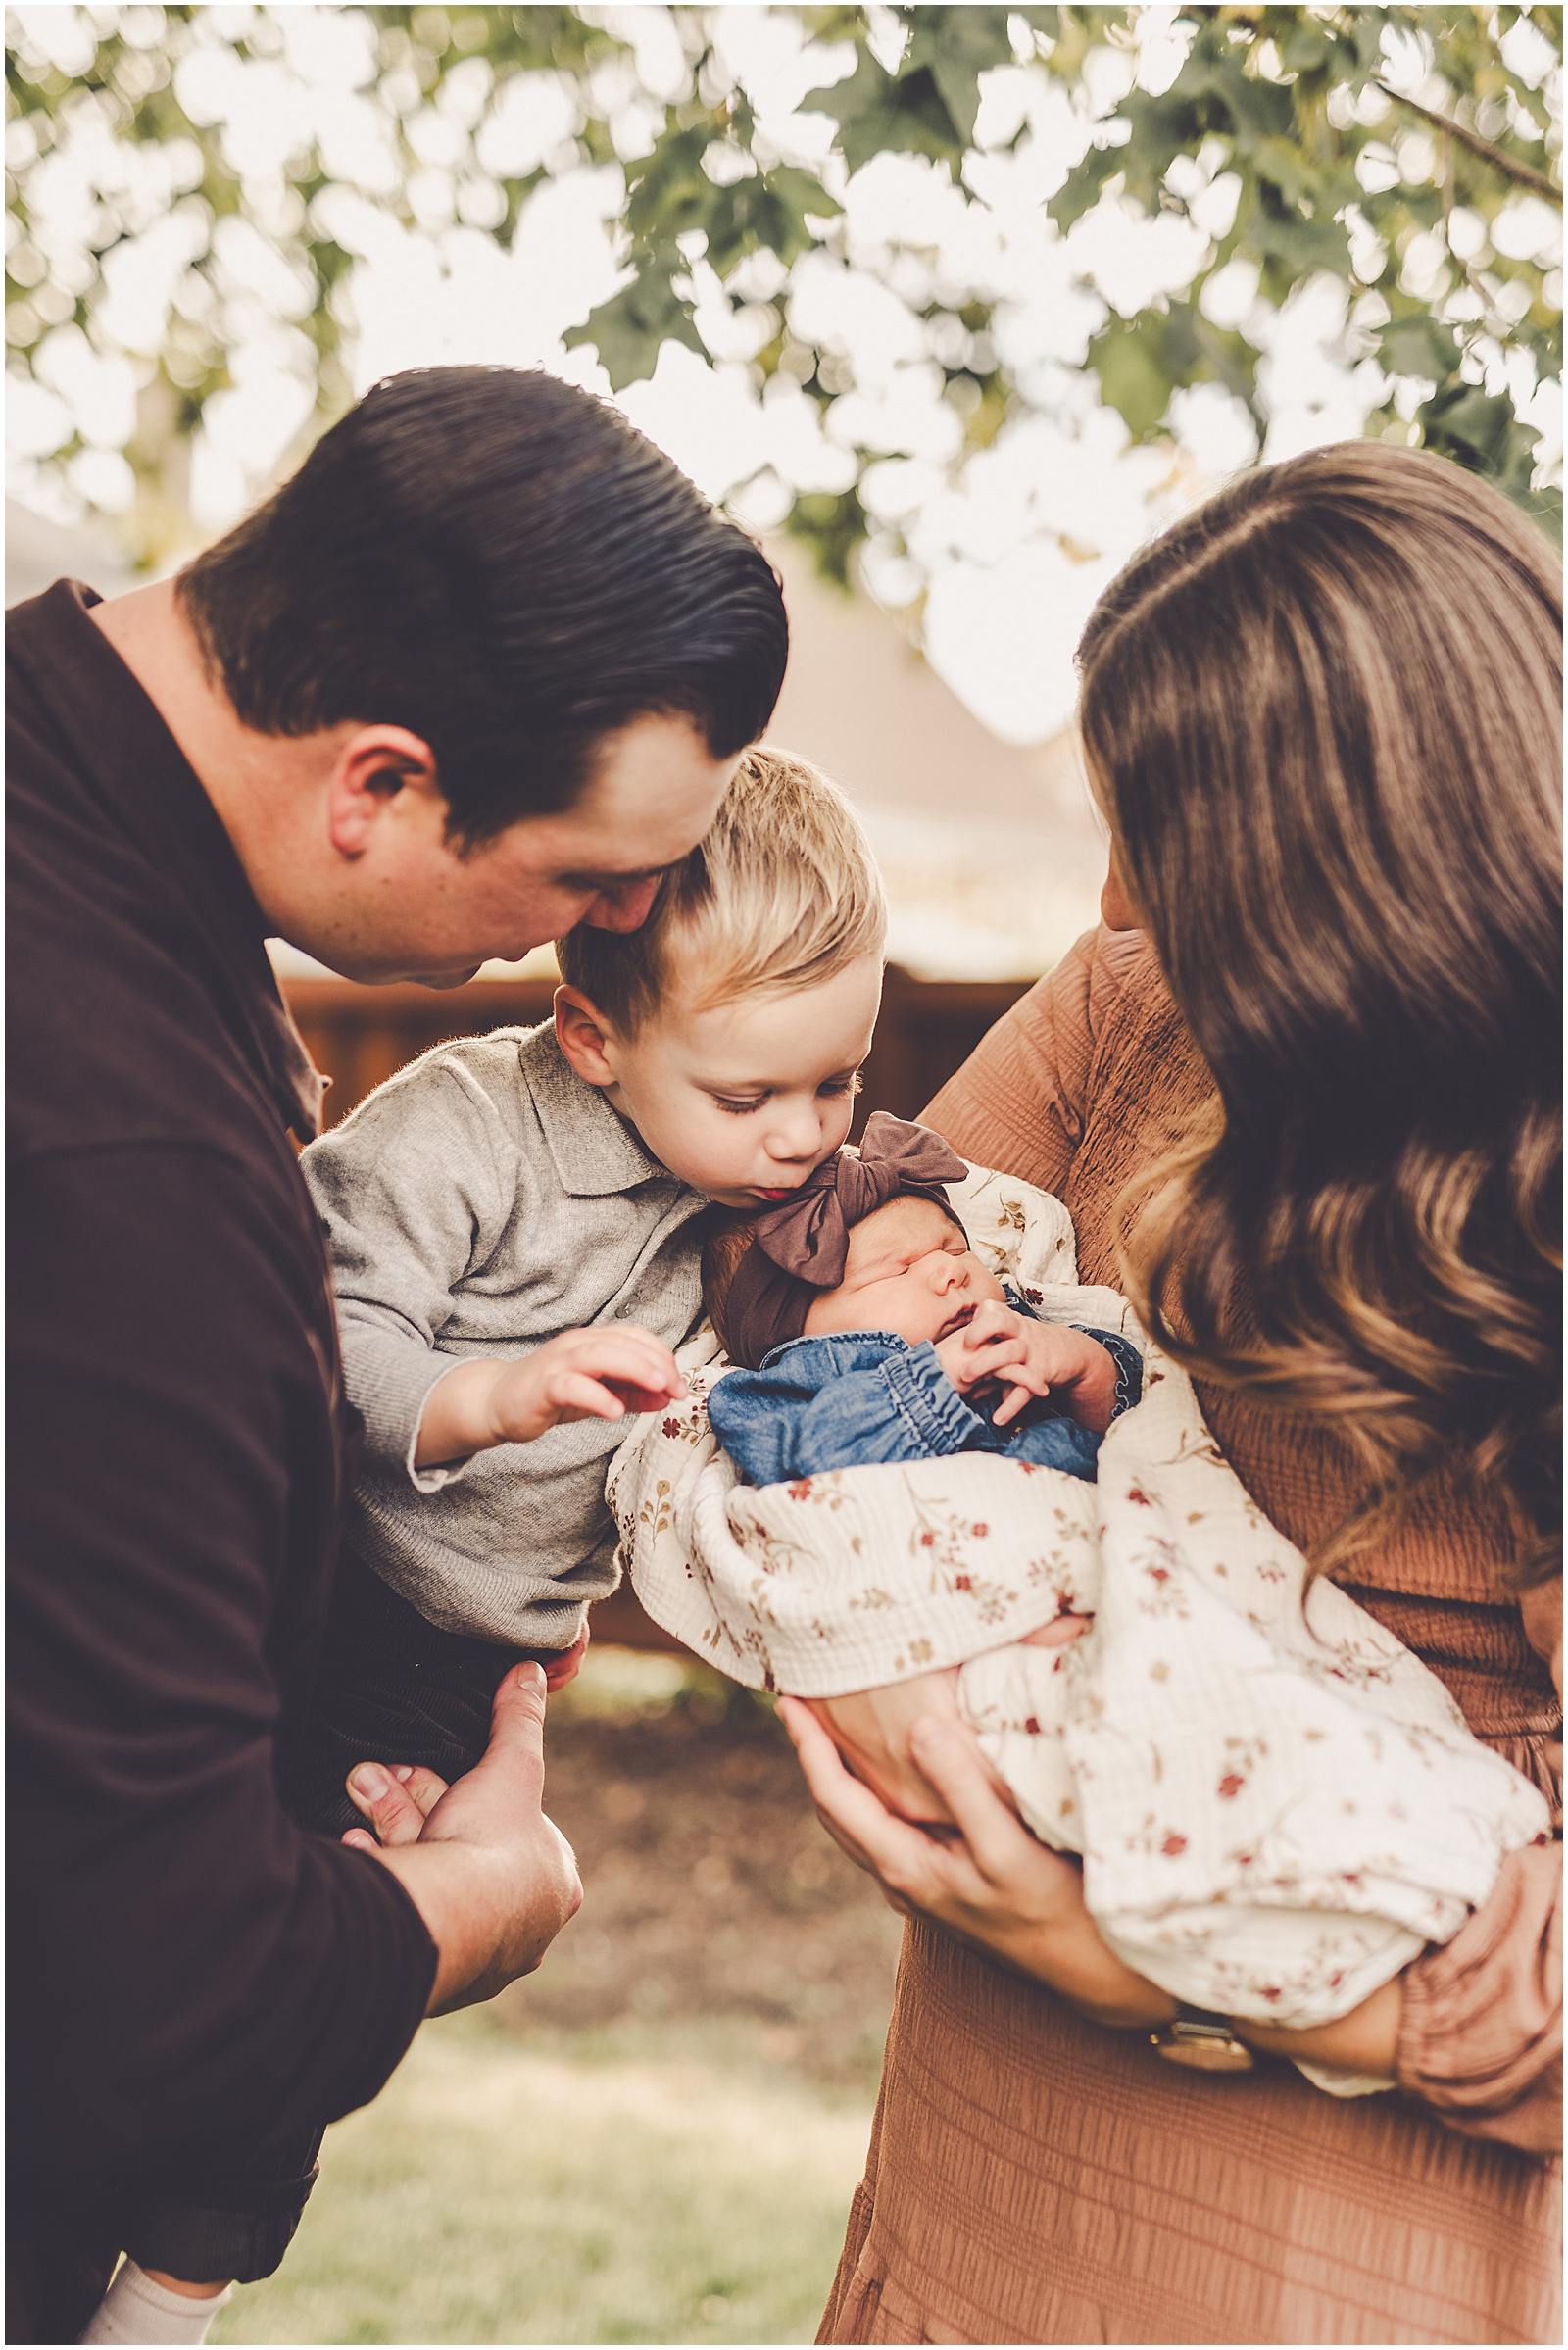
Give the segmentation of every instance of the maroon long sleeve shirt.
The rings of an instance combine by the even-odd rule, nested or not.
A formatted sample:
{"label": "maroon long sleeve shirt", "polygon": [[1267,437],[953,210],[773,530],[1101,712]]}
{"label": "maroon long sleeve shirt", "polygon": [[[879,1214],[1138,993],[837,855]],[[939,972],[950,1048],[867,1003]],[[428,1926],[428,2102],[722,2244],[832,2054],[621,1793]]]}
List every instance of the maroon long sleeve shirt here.
{"label": "maroon long sleeve shirt", "polygon": [[158,712],[88,614],[94,595],[64,581],[9,616],[10,971],[10,1943],[12,2147],[30,2169],[75,2183],[187,2186],[227,2149],[271,2143],[372,2098],[401,2058],[425,2008],[437,1955],[414,1904],[376,1861],[298,1830],[279,1805],[272,1762],[278,1727],[307,1694],[331,1585],[349,1429],[322,1240],[289,1134],[314,1132],[320,1088],[280,1002],[265,951],[263,918],[224,829]]}

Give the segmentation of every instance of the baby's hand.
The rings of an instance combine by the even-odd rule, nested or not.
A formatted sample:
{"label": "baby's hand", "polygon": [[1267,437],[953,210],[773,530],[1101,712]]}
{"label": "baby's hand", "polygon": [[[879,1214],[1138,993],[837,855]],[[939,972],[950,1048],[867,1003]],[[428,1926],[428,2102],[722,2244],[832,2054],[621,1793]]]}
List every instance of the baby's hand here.
{"label": "baby's hand", "polygon": [[669,1346],[637,1326],[617,1325],[562,1333],[519,1361],[471,1361],[449,1372],[430,1393],[420,1423],[415,1457],[417,1468],[445,1464],[505,1443],[530,1441],[551,1427],[595,1416],[608,1420],[657,1410],[686,1392]]}
{"label": "baby's hand", "polygon": [[1004,1388],[1004,1399],[993,1416],[993,1424],[1004,1428],[1015,1419],[1032,1396],[1052,1395],[1067,1415],[1094,1433],[1102,1435],[1109,1425],[1115,1399],[1116,1367],[1109,1350],[1082,1333],[1060,1325],[1038,1322],[997,1302],[980,1305],[969,1325],[939,1345],[936,1350],[945,1372],[961,1395],[995,1381]]}

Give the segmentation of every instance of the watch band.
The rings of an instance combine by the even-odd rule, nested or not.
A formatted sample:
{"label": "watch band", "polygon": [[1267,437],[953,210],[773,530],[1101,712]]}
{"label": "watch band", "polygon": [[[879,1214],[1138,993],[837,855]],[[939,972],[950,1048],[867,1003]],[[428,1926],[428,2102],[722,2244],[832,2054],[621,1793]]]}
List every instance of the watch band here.
{"label": "watch band", "polygon": [[1237,2037],[1227,2017],[1179,2002],[1174,2020],[1150,2034],[1152,2046],[1166,2061],[1192,2069],[1215,2072],[1240,2072],[1254,2068],[1254,2053]]}

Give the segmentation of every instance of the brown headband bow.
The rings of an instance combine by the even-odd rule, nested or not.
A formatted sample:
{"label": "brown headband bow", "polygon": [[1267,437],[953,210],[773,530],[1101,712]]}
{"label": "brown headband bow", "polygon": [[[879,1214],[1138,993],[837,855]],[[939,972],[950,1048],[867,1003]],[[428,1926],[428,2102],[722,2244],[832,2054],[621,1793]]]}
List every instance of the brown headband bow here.
{"label": "brown headband bow", "polygon": [[760,1216],[753,1227],[753,1243],[732,1281],[726,1311],[732,1361],[756,1369],[770,1349],[801,1335],[814,1294],[840,1286],[845,1274],[850,1230],[902,1192],[926,1197],[952,1214],[943,1187],[966,1177],[968,1166],[930,1130],[877,1111],[868,1120],[858,1157],[842,1150],[824,1162],[789,1199]]}

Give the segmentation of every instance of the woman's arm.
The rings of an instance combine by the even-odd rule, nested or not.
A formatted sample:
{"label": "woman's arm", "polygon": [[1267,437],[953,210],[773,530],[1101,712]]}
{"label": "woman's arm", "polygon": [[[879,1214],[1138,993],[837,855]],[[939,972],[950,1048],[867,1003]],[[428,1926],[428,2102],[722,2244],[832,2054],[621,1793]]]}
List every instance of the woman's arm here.
{"label": "woman's arm", "polygon": [[1102,926],[1080,937],[1059,964],[992,1027],[968,1059],[920,1114],[920,1119],[975,1164],[996,1167],[1054,1193],[1060,1192],[1082,1135],[1091,1067],[1101,1033],[1130,975],[1150,953],[1142,933]]}
{"label": "woman's arm", "polygon": [[[1054,1989],[1090,2020],[1113,2028],[1151,2031],[1173,2018],[1177,2002],[1108,1950],[1084,1901],[1080,1867],[1037,1841],[999,1796],[976,1740],[958,1724],[931,1716],[917,1721],[908,1735],[908,1753],[957,1826],[958,1836],[931,1834],[890,1814],[870,1788],[849,1774],[826,1731],[805,1704],[784,1698],[778,1709],[795,1743],[820,1818],[846,1854],[878,1878],[892,1906],[904,1913],[918,1910],[973,1945]],[[1237,2035],[1261,2049],[1370,2074],[1395,2075],[1402,2001],[1397,1978],[1348,2015],[1327,2026],[1293,2033],[1239,2022]]]}

